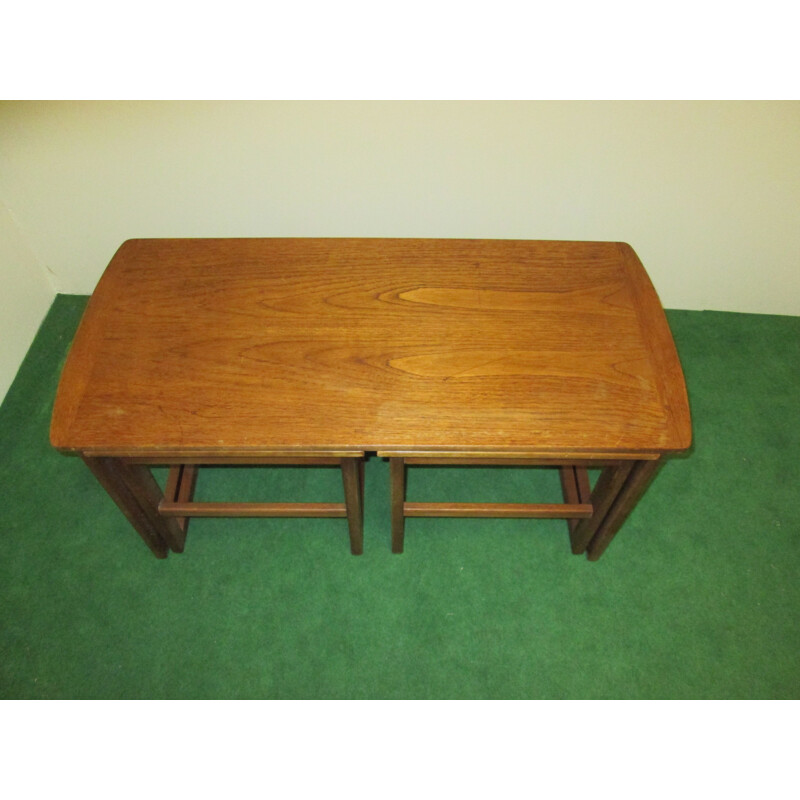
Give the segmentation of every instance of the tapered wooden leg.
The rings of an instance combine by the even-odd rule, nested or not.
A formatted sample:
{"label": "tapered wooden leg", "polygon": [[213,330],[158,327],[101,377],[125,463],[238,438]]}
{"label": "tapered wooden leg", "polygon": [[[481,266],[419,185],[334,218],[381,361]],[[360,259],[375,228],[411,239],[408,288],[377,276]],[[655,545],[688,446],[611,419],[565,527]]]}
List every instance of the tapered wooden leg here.
{"label": "tapered wooden leg", "polygon": [[585,552],[589,543],[601,524],[623,486],[631,471],[634,462],[624,462],[620,465],[604,467],[591,494],[591,502],[594,510],[590,518],[580,520],[570,529],[570,540],[572,552],[577,555]]}
{"label": "tapered wooden leg", "polygon": [[121,509],[150,546],[150,542],[143,531],[146,529],[154,533],[158,540],[175,552],[183,552],[186,534],[175,519],[161,516],[158,507],[164,495],[148,468],[142,465],[128,463],[118,458],[92,458],[84,457],[84,461],[98,478]]}
{"label": "tapered wooden leg", "polygon": [[117,469],[141,507],[170,549],[177,553],[183,553],[186,537],[186,531],[182,529],[177,519],[173,517],[162,516],[159,511],[159,505],[165,497],[148,466],[128,463],[123,460],[118,460]]}
{"label": "tapered wooden leg", "polygon": [[348,522],[352,555],[359,555],[363,553],[363,458],[342,458],[341,465]]}
{"label": "tapered wooden leg", "polygon": [[392,534],[391,549],[393,553],[402,553],[404,548],[404,525],[405,519],[404,508],[406,488],[406,470],[404,458],[390,458],[391,509],[392,519]]}
{"label": "tapered wooden leg", "polygon": [[656,473],[661,463],[660,460],[638,461],[634,462],[626,482],[617,495],[611,507],[588,546],[587,556],[590,561],[598,560],[610,543],[623,523],[645,491]]}
{"label": "tapered wooden leg", "polygon": [[161,558],[167,558],[169,549],[159,528],[152,523],[151,516],[144,510],[129,486],[124,474],[119,469],[120,463],[117,459],[109,458],[96,458],[83,457],[84,462],[117,505],[156,557]]}

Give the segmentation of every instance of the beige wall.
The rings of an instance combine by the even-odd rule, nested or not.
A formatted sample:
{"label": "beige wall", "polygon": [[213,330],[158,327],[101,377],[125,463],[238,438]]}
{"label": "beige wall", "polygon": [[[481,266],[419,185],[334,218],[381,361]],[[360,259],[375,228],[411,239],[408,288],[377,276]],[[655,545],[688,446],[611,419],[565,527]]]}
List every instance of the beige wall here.
{"label": "beige wall", "polygon": [[0,322],[0,402],[2,402],[55,295],[55,291],[51,285],[44,270],[28,247],[15,220],[4,203],[0,202]]}
{"label": "beige wall", "polygon": [[[800,103],[754,102],[146,102],[30,103],[0,102],[0,192],[23,233],[27,255],[9,268],[4,254],[2,279],[4,296],[41,296],[41,281],[29,261],[51,270],[57,292],[89,294],[117,246],[126,238],[150,236],[387,236],[490,237],[625,240],[640,254],[666,306],[800,315]],[[0,236],[17,236],[6,221]]]}

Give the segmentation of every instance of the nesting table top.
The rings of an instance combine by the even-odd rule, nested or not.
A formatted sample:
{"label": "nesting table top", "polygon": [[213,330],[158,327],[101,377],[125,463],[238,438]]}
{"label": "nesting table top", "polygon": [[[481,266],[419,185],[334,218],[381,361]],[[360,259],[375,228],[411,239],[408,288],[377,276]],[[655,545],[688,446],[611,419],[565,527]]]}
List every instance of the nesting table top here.
{"label": "nesting table top", "polygon": [[622,243],[501,240],[268,238],[264,239],[143,239],[126,241],[112,258],[87,307],[61,377],[51,427],[51,442],[61,450],[126,455],[201,453],[230,455],[266,452],[497,452],[547,456],[569,454],[638,456],[687,449],[691,440],[691,424],[683,375],[663,309],[643,266],[630,246]]}

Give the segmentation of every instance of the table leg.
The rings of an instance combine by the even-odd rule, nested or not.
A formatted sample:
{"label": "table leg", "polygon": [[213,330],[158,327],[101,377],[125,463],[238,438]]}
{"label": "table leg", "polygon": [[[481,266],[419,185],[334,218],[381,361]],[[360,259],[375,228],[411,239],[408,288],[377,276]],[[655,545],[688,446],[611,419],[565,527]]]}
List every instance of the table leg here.
{"label": "table leg", "polygon": [[352,555],[359,555],[363,553],[363,458],[342,458],[341,465],[349,530],[351,549]]}
{"label": "table leg", "polygon": [[570,531],[570,541],[573,554],[579,555],[585,552],[590,542],[606,516],[613,503],[629,476],[635,462],[631,461],[612,466],[608,466],[603,469],[591,494],[591,502],[594,510],[591,517],[579,520],[573,530]]}
{"label": "table leg", "polygon": [[159,532],[152,524],[149,517],[140,506],[116,468],[116,460],[109,458],[94,458],[84,457],[83,459],[87,466],[157,558],[167,558],[169,548]]}
{"label": "table leg", "polygon": [[591,561],[598,560],[610,543],[647,488],[661,464],[661,459],[638,461],[634,462],[627,480],[622,488],[618,493],[611,507],[588,546],[587,558]]}
{"label": "table leg", "polygon": [[391,509],[392,519],[391,549],[393,553],[402,553],[404,548],[404,528],[405,518],[404,509],[406,490],[406,470],[404,458],[390,458]]}
{"label": "table leg", "polygon": [[130,464],[121,459],[104,457],[83,457],[84,461],[156,556],[160,558],[166,557],[170,548],[175,552],[183,552],[186,535],[176,519],[160,516],[158,506],[163,494],[148,468],[137,464]]}

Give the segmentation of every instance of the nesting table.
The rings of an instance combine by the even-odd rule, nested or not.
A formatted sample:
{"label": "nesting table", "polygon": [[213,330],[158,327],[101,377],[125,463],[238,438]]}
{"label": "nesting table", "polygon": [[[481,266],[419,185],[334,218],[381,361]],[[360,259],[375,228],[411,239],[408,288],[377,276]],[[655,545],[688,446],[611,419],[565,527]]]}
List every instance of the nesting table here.
{"label": "nesting table", "polygon": [[[270,238],[266,239],[142,239],[126,241],[113,257],[88,304],[63,370],[52,417],[51,442],[59,450],[80,455],[156,556],[184,550],[188,520],[192,516],[323,516],[347,518],[352,553],[363,552],[364,455],[372,452],[390,460],[392,551],[403,552],[406,518],[428,516],[564,518],[567,522],[572,552],[595,560],[603,553],[666,456],[689,448],[692,427],[682,371],[661,303],[636,253],[624,243],[503,240]],[[406,497],[406,469],[428,464],[488,464],[550,467],[559,471],[564,503],[418,503]],[[341,469],[343,503],[211,503],[192,500],[198,469],[211,464],[310,464]],[[149,467],[170,467],[163,491]],[[593,487],[588,469],[601,470]]]}

